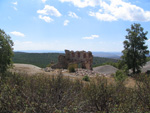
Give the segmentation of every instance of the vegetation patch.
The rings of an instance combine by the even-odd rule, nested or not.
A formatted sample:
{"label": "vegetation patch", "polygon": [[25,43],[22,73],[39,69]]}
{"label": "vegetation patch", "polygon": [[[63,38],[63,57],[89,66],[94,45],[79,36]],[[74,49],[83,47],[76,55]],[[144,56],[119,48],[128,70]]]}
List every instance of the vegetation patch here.
{"label": "vegetation patch", "polygon": [[139,88],[126,88],[123,83],[112,84],[108,84],[106,77],[96,77],[96,79],[92,79],[87,83],[81,81],[76,79],[73,80],[67,77],[63,77],[62,75],[55,76],[39,75],[33,76],[29,76],[25,74],[13,74],[8,72],[4,74],[5,78],[0,78],[0,107],[1,113],[18,112],[42,112],[46,113],[51,112],[67,112],[71,113],[88,112],[99,112],[118,113],[116,112],[127,113],[133,112],[135,113],[146,112],[150,112],[150,101],[147,99],[150,98],[150,88],[148,88],[150,85],[150,77],[148,76],[143,78],[142,76],[138,75],[138,80],[142,80],[144,82],[136,82],[136,86]]}
{"label": "vegetation patch", "polygon": [[126,73],[122,70],[118,70],[114,75],[116,81],[118,81],[123,82],[127,77]]}
{"label": "vegetation patch", "polygon": [[79,67],[78,66],[78,64],[69,64],[68,68],[69,72],[70,73],[71,73],[75,72],[75,68]]}
{"label": "vegetation patch", "polygon": [[83,77],[83,80],[88,82],[89,81],[90,81],[89,75],[88,77],[87,75]]}

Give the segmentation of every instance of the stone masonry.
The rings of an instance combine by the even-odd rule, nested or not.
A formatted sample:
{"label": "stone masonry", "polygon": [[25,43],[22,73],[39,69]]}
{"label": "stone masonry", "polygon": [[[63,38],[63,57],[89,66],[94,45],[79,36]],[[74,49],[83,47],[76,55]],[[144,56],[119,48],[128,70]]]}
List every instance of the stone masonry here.
{"label": "stone masonry", "polygon": [[92,70],[93,57],[92,52],[88,51],[90,52],[80,51],[75,51],[77,52],[66,50],[65,50],[65,55],[60,55],[58,58],[58,63],[52,66],[53,69],[57,69],[56,68],[60,69],[64,68],[62,69],[67,69],[70,63],[71,64],[77,64],[79,68],[80,67],[86,69]]}

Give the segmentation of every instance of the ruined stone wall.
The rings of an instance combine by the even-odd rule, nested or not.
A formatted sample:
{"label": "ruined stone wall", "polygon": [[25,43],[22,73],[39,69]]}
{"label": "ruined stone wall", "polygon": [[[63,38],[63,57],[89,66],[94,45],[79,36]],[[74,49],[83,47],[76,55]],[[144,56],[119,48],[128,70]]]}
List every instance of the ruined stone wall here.
{"label": "ruined stone wall", "polygon": [[51,67],[54,68],[68,68],[68,65],[71,63],[75,63],[80,64],[82,68],[88,69],[92,70],[93,56],[91,52],[79,51],[74,52],[74,51],[65,50],[65,55],[60,55],[58,59],[58,63],[55,65]]}
{"label": "ruined stone wall", "polygon": [[92,58],[93,58],[92,53],[91,52],[79,51],[74,52],[74,51],[65,50],[65,55],[67,59],[75,61],[86,61]]}

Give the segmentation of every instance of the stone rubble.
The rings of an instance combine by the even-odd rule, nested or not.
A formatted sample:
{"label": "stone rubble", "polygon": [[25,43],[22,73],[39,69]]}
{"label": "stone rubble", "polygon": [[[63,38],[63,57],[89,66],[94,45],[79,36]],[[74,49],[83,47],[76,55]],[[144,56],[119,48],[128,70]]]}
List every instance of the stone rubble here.
{"label": "stone rubble", "polygon": [[97,72],[91,70],[79,68],[75,69],[76,73],[75,71],[75,76],[100,76],[101,74]]}
{"label": "stone rubble", "polygon": [[50,72],[55,70],[50,67],[47,67],[42,69],[46,72]]}
{"label": "stone rubble", "polygon": [[109,76],[106,74],[102,74],[102,73],[91,70],[79,68],[76,68],[74,73],[69,73],[68,70],[66,69],[52,69],[51,67],[47,67],[43,69],[45,72],[53,72],[57,74],[60,73],[68,73],[67,75],[71,74],[69,75],[79,76],[88,76],[92,77],[97,76]]}

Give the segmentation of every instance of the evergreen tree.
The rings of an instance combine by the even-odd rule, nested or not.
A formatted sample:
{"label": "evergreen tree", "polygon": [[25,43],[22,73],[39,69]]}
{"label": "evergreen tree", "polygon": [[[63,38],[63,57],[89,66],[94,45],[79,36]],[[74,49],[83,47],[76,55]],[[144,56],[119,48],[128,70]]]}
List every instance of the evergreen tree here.
{"label": "evergreen tree", "polygon": [[4,31],[0,29],[0,73],[4,73],[11,64],[12,63],[13,49],[12,48],[13,44],[12,40],[11,40],[9,35],[7,35]]}
{"label": "evergreen tree", "polygon": [[148,47],[149,46],[145,45],[145,41],[148,40],[146,36],[149,33],[147,32],[142,31],[144,30],[141,26],[140,24],[132,24],[131,27],[131,29],[126,29],[126,30],[128,33],[127,37],[126,35],[126,40],[124,42],[124,47],[123,54],[122,58],[124,63],[128,66],[128,69],[132,69],[133,73],[134,74],[140,72],[140,68],[146,63],[146,55],[148,55],[149,54]]}

